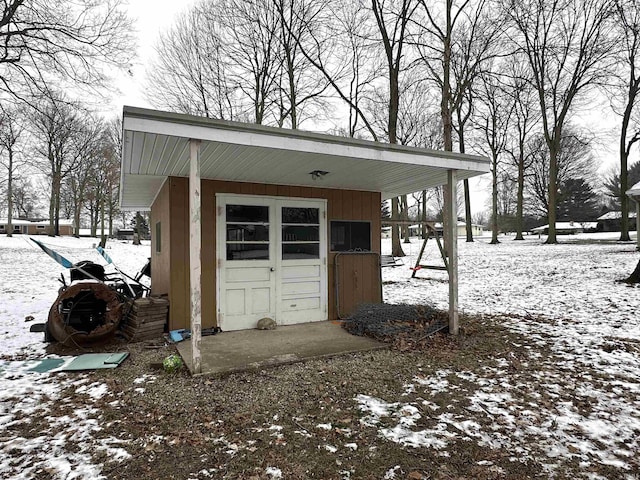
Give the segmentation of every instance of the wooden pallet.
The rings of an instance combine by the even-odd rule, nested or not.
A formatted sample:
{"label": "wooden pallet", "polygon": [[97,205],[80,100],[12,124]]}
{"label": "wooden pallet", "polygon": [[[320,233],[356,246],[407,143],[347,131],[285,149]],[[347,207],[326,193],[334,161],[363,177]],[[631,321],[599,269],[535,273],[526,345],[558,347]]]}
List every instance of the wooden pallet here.
{"label": "wooden pallet", "polygon": [[135,300],[127,317],[124,321],[121,329],[125,337],[130,341],[140,341],[160,338],[164,334],[167,321],[169,303],[166,298],[158,297],[143,297]]}

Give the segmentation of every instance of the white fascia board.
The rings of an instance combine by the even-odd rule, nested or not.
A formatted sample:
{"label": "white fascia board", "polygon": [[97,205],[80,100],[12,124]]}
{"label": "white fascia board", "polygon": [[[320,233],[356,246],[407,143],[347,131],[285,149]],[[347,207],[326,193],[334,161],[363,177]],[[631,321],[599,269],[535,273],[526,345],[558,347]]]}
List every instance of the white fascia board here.
{"label": "white fascia board", "polygon": [[213,125],[196,125],[144,118],[124,116],[123,126],[125,130],[186,138],[264,148],[297,151],[322,155],[373,160],[388,162],[438,167],[443,169],[466,170],[485,173],[490,171],[489,163],[467,156],[463,158],[449,154],[445,157],[420,152],[385,148],[387,144],[377,144],[369,146],[353,144],[345,144],[346,139],[336,138],[335,142],[330,141],[331,137],[327,136],[327,140],[304,138],[293,136],[285,137],[268,133],[247,130],[220,128]]}

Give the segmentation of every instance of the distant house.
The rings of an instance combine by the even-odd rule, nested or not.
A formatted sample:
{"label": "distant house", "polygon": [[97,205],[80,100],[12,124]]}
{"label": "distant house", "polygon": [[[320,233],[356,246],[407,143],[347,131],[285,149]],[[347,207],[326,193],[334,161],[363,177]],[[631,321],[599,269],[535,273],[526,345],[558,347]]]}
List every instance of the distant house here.
{"label": "distant house", "polygon": [[[103,234],[100,228],[96,228],[95,234],[92,235],[92,229],[90,228],[81,228],[79,229],[78,230],[78,236],[81,237],[99,237]],[[105,235],[110,236],[108,230],[106,229],[105,228],[104,233]]]}
{"label": "distant house", "polygon": [[[597,218],[597,230],[604,232],[615,232],[621,230],[622,211],[610,211]],[[636,228],[636,212],[632,212],[630,211],[628,215],[629,221],[629,228],[632,229]]]}
{"label": "distant house", "polygon": [[[556,222],[555,225],[556,230],[556,234],[572,234],[581,233],[585,231],[585,224],[589,224],[589,228],[593,227],[592,226],[592,222],[585,222],[583,223],[570,221],[568,222]],[[532,229],[531,232],[535,234],[541,234],[548,235],[549,225],[547,224]]]}
{"label": "distant house", "polygon": [[[457,234],[460,238],[466,236],[466,224],[463,220],[457,223]],[[472,224],[472,233],[474,237],[481,236],[484,234],[484,226],[476,224]],[[442,231],[443,227],[442,223],[436,223],[435,226],[436,230]]]}
{"label": "distant house", "polygon": [[[49,234],[50,226],[49,220],[38,220],[16,219],[12,219],[12,233],[17,234],[34,235]],[[69,236],[73,235],[74,231],[73,221],[69,219],[59,219],[59,235],[64,236]],[[0,219],[0,234],[4,234],[8,233],[8,219]]]}
{"label": "distant house", "polygon": [[116,237],[119,240],[133,240],[134,238],[134,229],[130,228],[122,228],[117,230]]}

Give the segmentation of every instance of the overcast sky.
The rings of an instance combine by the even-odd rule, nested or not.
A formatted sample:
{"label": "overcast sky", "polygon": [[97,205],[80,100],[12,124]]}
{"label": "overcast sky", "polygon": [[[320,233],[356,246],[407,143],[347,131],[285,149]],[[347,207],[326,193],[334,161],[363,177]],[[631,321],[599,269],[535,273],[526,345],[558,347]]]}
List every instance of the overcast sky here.
{"label": "overcast sky", "polygon": [[147,107],[151,107],[143,97],[143,86],[145,71],[149,62],[153,57],[155,44],[159,34],[172,25],[177,15],[196,0],[129,0],[128,11],[137,29],[138,45],[137,51],[138,55],[136,62],[130,70],[132,75],[123,74],[118,76],[116,83],[120,91],[112,96],[111,109],[114,114],[121,113],[123,105]]}

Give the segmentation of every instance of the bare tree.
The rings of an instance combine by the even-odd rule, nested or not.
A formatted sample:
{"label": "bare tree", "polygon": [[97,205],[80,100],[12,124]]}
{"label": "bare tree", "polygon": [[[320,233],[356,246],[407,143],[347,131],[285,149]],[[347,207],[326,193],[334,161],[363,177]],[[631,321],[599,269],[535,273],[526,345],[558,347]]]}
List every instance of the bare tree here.
{"label": "bare tree", "polygon": [[207,117],[234,120],[238,107],[234,94],[236,87],[229,81],[229,68],[228,55],[224,47],[225,43],[219,22],[207,13],[211,2],[203,2],[178,16],[173,26],[159,36],[156,46],[156,56],[146,73],[148,87],[147,98],[153,104],[163,108]]}
{"label": "bare tree", "polygon": [[505,149],[508,136],[509,121],[513,110],[513,104],[497,77],[493,75],[485,74],[482,78],[478,96],[481,105],[474,120],[477,129],[481,132],[482,140],[477,147],[488,154],[491,163],[492,183],[492,235],[491,244],[499,243],[498,237],[499,229],[498,221],[499,215],[499,182],[502,166],[500,161]]}
{"label": "bare tree", "polygon": [[[329,13],[336,23],[327,22],[333,38],[319,39],[318,34],[314,35],[314,48],[309,50],[318,52],[323,50],[334,58],[343,60],[330,62],[334,65],[331,72],[324,68],[325,62],[321,60],[315,64],[324,74],[342,99],[348,108],[348,137],[355,137],[360,131],[362,127],[360,122],[368,124],[367,119],[363,114],[361,108],[362,100],[370,96],[370,92],[375,89],[375,83],[380,74],[380,60],[376,52],[376,41],[373,35],[374,29],[370,22],[370,12],[363,0],[356,1],[344,0],[328,3],[330,9]],[[375,132],[368,131],[372,138],[376,138]],[[337,85],[344,82],[344,88]]]}
{"label": "bare tree", "polygon": [[549,233],[546,243],[557,243],[555,227],[558,181],[558,157],[564,127],[570,112],[578,107],[578,103],[591,89],[604,80],[608,73],[612,49],[616,40],[609,35],[613,11],[612,0],[508,0],[504,4],[504,14],[512,23],[512,40],[520,51],[526,56],[531,72],[533,84],[538,93],[544,138],[549,152],[549,182],[548,187]]}
{"label": "bare tree", "polygon": [[31,180],[25,177],[26,178],[16,179],[13,185],[13,191],[12,200],[14,208],[20,218],[32,218],[40,208],[38,194],[36,188],[32,183]]}
{"label": "bare tree", "polygon": [[[481,72],[483,63],[493,56],[493,48],[499,43],[495,40],[500,31],[499,18],[490,18],[488,14],[488,0],[463,0],[459,2],[452,0],[446,0],[444,6],[420,0],[425,18],[420,27],[422,31],[416,43],[424,66],[440,92],[440,112],[442,119],[444,146],[444,151],[453,151],[453,133],[455,128],[458,134],[460,151],[464,154],[465,148],[464,128],[471,114],[470,90],[473,82]],[[469,182],[464,180],[464,191],[467,232],[467,241],[473,241],[471,224],[470,197]],[[454,123],[454,112],[458,121],[457,129]],[[465,99],[467,103],[467,111],[463,113]]]}
{"label": "bare tree", "polygon": [[86,153],[87,144],[82,139],[82,135],[85,118],[82,111],[78,105],[67,100],[61,95],[50,91],[47,96],[42,97],[37,111],[34,111],[31,122],[35,143],[35,151],[40,160],[40,164],[46,165],[45,169],[51,183],[49,209],[50,235],[59,235],[60,204],[62,183],[74,170]]}
{"label": "bare tree", "polygon": [[629,241],[629,200],[625,192],[629,189],[628,166],[628,160],[631,149],[640,139],[640,114],[637,107],[640,94],[640,2],[636,0],[615,0],[615,23],[618,27],[621,43],[621,47],[618,57],[618,66],[614,80],[614,91],[612,96],[613,110],[622,117],[619,142],[620,172],[619,176],[620,186],[619,200],[622,214],[620,241]]}
{"label": "bare tree", "polygon": [[[328,22],[325,28],[319,30],[307,29],[308,37],[304,42],[295,31],[291,30],[292,35],[299,47],[302,54],[326,80],[337,95],[349,108],[349,136],[356,136],[357,132],[363,131],[375,141],[379,141],[379,135],[360,101],[365,95],[364,91],[374,89],[379,86],[376,81],[382,75],[377,68],[370,69],[371,64],[377,65],[376,60],[382,56],[379,48],[381,43],[376,33],[378,29],[367,0],[357,0],[353,3],[346,0],[339,0],[335,2],[323,2],[323,10],[325,17],[338,18],[334,23]],[[357,127],[360,120],[363,128]]]}
{"label": "bare tree", "polygon": [[[398,117],[401,97],[400,82],[401,73],[406,69],[407,56],[404,50],[407,44],[408,36],[408,28],[418,4],[416,0],[372,0],[371,4],[387,65],[387,74],[386,78],[388,90],[388,111],[387,133],[389,143],[394,144],[398,142]],[[405,256],[399,241],[399,230],[396,225],[392,229],[392,256]],[[392,215],[397,217],[399,210],[393,210],[394,206],[398,208],[399,202],[392,202]],[[406,194],[401,200],[407,205]]]}
{"label": "bare tree", "polygon": [[117,178],[119,169],[114,160],[117,160],[110,143],[107,128],[100,128],[96,133],[96,138],[91,148],[89,156],[94,167],[90,172],[88,184],[88,203],[87,207],[90,213],[91,220],[90,227],[92,236],[97,236],[98,226],[100,227],[101,245],[104,246],[107,236],[111,235],[111,232],[105,228],[106,216],[109,210],[109,203],[112,197],[114,178]]}
{"label": "bare tree", "polygon": [[[560,193],[560,186],[564,185],[569,179],[580,179],[587,180],[595,176],[595,169],[591,143],[589,138],[577,132],[573,127],[566,125],[564,131],[556,157],[557,163],[556,198]],[[532,214],[549,218],[551,209],[548,189],[550,170],[549,154],[544,137],[542,134],[531,137],[528,148],[531,149],[531,165],[525,188],[528,199],[528,210]]]}
{"label": "bare tree", "polygon": [[108,229],[110,235],[114,235],[114,220],[119,211],[120,166],[123,147],[122,126],[122,118],[118,116],[107,122],[106,129],[105,156],[105,165],[108,170],[105,201],[107,202],[107,207]]}
{"label": "bare tree", "polygon": [[0,89],[25,100],[34,90],[41,91],[44,85],[54,78],[58,82],[65,80],[88,87],[104,86],[109,68],[127,66],[132,56],[134,43],[131,34],[132,26],[123,9],[120,0],[64,0],[53,2],[45,0],[5,0],[3,4],[0,20]]}
{"label": "bare tree", "polygon": [[278,114],[276,119],[279,126],[283,126],[287,121],[292,129],[296,129],[305,119],[312,115],[317,118],[320,113],[327,109],[323,97],[325,92],[329,87],[329,83],[323,75],[315,69],[309,60],[302,53],[300,45],[312,42],[312,37],[311,33],[324,27],[327,19],[322,15],[323,11],[322,2],[307,0],[272,0],[276,5],[279,17],[279,25],[280,29],[278,36],[279,47],[276,54],[279,59],[280,70],[278,76],[276,101]]}
{"label": "bare tree", "polygon": [[228,73],[237,87],[249,101],[249,106],[245,115],[251,122],[259,124],[265,123],[273,98],[277,83],[277,77],[280,66],[278,56],[280,24],[280,16],[273,0],[220,0],[220,1],[203,3],[204,13],[213,21],[218,20],[224,29],[224,38],[226,42],[227,61],[233,66]]}
{"label": "bare tree", "polygon": [[88,114],[81,114],[73,140],[73,149],[78,152],[78,159],[65,177],[61,191],[61,198],[66,192],[71,214],[67,218],[73,218],[76,229],[75,236],[78,237],[82,213],[86,204],[89,200],[92,192],[93,181],[95,177],[103,174],[104,166],[101,161],[104,138],[104,125],[101,119]]}
{"label": "bare tree", "polygon": [[0,160],[0,165],[4,166],[7,170],[7,183],[6,187],[7,209],[7,227],[6,225],[7,236],[12,236],[13,227],[12,221],[14,206],[14,182],[18,168],[23,165],[25,159],[21,158],[21,147],[19,143],[20,139],[24,132],[24,127],[22,118],[18,110],[14,108],[4,108],[0,107],[0,154],[3,154]]}
{"label": "bare tree", "polygon": [[537,107],[536,93],[532,86],[528,69],[521,53],[516,53],[509,60],[508,74],[505,76],[504,87],[513,104],[511,121],[509,127],[509,136],[505,150],[516,170],[517,196],[515,217],[515,227],[516,235],[514,240],[524,240],[523,234],[524,224],[524,204],[525,178],[532,161],[532,150],[527,148],[528,140],[539,121],[539,111]]}

